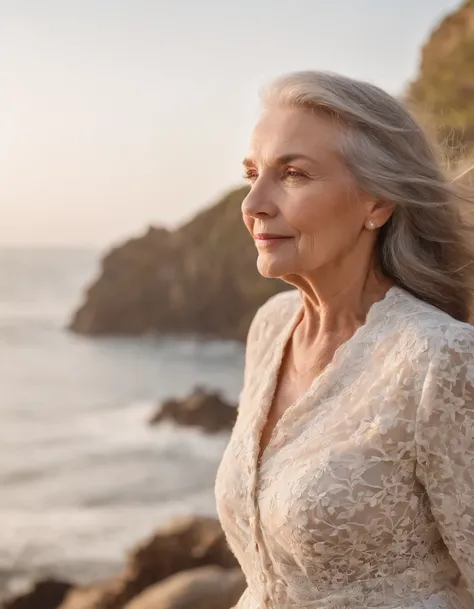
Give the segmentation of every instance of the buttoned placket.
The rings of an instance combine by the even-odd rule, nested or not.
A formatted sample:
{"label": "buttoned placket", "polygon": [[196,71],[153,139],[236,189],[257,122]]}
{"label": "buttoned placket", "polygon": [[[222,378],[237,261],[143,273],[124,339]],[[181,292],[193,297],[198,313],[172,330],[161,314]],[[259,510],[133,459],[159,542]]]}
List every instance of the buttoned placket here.
{"label": "buttoned placket", "polygon": [[254,548],[258,558],[260,568],[259,579],[264,589],[264,596],[262,609],[268,609],[271,598],[267,587],[268,579],[267,572],[268,566],[268,562],[266,559],[266,551],[261,530],[259,505],[258,504],[258,464],[257,462],[254,468],[251,497],[251,506],[252,514],[250,519],[254,541]]}
{"label": "buttoned placket", "polygon": [[[277,373],[283,357],[285,345],[297,320],[296,314],[287,325],[279,338],[271,361],[265,373],[266,383],[262,385],[261,393],[256,400],[260,407],[264,406],[264,414],[252,436],[253,445],[251,451],[251,481],[250,504],[251,515],[250,522],[255,542],[255,551],[258,557],[260,568],[259,579],[264,589],[263,605],[261,609],[270,609],[271,596],[268,587],[268,577],[267,572],[271,562],[268,556],[263,537],[261,526],[258,496],[261,466],[259,459],[262,431],[266,421],[273,397],[269,398],[265,396],[276,391],[277,379]],[[273,392],[267,390],[273,385]],[[273,441],[271,437],[269,443]]]}

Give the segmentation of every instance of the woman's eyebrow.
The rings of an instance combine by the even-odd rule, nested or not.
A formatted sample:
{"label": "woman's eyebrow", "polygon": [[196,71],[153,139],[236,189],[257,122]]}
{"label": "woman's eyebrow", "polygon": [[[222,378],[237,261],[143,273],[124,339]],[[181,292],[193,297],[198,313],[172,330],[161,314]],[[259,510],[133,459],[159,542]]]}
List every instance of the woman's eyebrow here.
{"label": "woman's eyebrow", "polygon": [[[305,160],[310,162],[315,163],[316,161],[310,157],[304,154],[300,153],[289,153],[275,158],[271,164],[274,165],[286,165],[296,160]],[[243,158],[242,164],[246,167],[255,167],[255,161],[250,158]]]}
{"label": "woman's eyebrow", "polygon": [[308,156],[304,154],[300,153],[289,153],[291,154],[286,154],[279,157],[275,160],[276,164],[281,165],[286,165],[296,160],[305,160],[311,162],[315,162],[315,160]]}
{"label": "woman's eyebrow", "polygon": [[254,161],[250,158],[244,158],[242,162],[243,166],[246,167],[254,167],[255,165]]}

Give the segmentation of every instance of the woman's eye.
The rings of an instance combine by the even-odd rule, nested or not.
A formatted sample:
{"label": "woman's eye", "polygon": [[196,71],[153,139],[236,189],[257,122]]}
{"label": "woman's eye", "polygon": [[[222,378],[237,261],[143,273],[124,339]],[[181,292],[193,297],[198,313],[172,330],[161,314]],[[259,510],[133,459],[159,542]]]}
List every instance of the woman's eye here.
{"label": "woman's eye", "polygon": [[256,180],[258,176],[257,172],[253,170],[246,170],[243,177],[247,180],[252,182]]}
{"label": "woman's eye", "polygon": [[287,169],[285,172],[285,177],[290,177],[288,178],[296,179],[305,177],[303,173],[293,169]]}

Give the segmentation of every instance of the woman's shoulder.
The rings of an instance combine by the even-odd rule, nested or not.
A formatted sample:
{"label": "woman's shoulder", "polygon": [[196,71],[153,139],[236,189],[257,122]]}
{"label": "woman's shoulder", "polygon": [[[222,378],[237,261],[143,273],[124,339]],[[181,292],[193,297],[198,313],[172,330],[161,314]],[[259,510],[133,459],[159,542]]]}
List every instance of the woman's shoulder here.
{"label": "woman's shoulder", "polygon": [[247,344],[261,341],[266,338],[270,340],[274,337],[278,335],[294,316],[301,306],[301,298],[298,290],[293,289],[280,292],[270,297],[264,304],[259,307],[252,320],[248,334]]}
{"label": "woman's shoulder", "polygon": [[270,297],[258,310],[255,316],[261,320],[267,320],[271,319],[274,321],[282,320],[284,324],[288,321],[288,317],[296,313],[301,305],[301,297],[299,291],[296,289],[292,289],[288,290],[285,290]]}
{"label": "woman's shoulder", "polygon": [[406,291],[399,288],[399,306],[396,308],[400,323],[406,332],[417,337],[425,346],[431,355],[452,351],[464,351],[474,357],[474,326],[469,323],[456,319],[446,312]]}

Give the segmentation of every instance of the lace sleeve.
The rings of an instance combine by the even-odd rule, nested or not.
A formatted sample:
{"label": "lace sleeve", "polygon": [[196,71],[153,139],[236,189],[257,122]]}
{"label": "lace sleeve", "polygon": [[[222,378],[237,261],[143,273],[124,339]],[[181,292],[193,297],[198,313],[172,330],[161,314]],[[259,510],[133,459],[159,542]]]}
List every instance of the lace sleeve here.
{"label": "lace sleeve", "polygon": [[418,478],[425,488],[430,501],[432,513],[444,542],[460,570],[471,595],[474,599],[474,329],[465,324],[447,328],[444,341],[432,358],[424,385],[421,401],[418,409],[416,429],[417,465]]}

